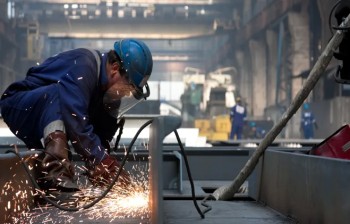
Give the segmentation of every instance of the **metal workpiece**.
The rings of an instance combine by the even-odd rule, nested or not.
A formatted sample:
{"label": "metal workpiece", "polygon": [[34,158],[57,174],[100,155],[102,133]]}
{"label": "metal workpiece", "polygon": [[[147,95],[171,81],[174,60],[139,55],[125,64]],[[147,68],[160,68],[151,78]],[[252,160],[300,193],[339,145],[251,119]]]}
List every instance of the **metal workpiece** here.
{"label": "metal workpiece", "polygon": [[149,143],[149,147],[150,159],[149,158],[150,170],[149,180],[150,188],[150,198],[151,224],[162,224],[164,218],[163,185],[163,167],[163,141],[166,136],[180,127],[181,123],[181,117],[173,116],[160,116],[153,119],[150,129]]}
{"label": "metal workpiece", "polygon": [[298,152],[288,152],[270,150],[266,151],[263,159],[260,164],[261,172],[260,180],[256,187],[259,189],[256,199],[264,203],[268,206],[287,216],[295,219],[302,223],[330,223],[345,224],[349,223],[350,217],[350,196],[349,192],[350,180],[350,161],[348,160],[329,158],[309,155]]}

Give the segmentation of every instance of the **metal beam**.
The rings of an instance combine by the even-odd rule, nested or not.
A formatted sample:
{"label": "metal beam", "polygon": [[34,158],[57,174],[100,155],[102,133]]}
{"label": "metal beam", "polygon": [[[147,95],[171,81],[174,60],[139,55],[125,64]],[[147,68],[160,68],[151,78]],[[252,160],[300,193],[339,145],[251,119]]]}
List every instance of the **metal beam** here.
{"label": "metal beam", "polygon": [[241,31],[242,32],[237,32],[237,37],[236,45],[239,46],[243,44],[245,42],[249,40],[266,28],[275,21],[279,18],[281,17],[289,10],[294,6],[303,2],[302,0],[275,0],[274,2],[270,4],[256,16],[247,24],[244,27]]}
{"label": "metal beam", "polygon": [[156,224],[162,224],[164,216],[163,209],[164,209],[163,200],[163,161],[162,155],[163,153],[163,141],[166,136],[181,126],[181,117],[171,116],[160,116],[155,118],[154,117],[150,130],[149,146],[150,156],[149,162],[150,164],[150,174],[149,178],[150,190],[150,199],[151,219],[151,223]]}

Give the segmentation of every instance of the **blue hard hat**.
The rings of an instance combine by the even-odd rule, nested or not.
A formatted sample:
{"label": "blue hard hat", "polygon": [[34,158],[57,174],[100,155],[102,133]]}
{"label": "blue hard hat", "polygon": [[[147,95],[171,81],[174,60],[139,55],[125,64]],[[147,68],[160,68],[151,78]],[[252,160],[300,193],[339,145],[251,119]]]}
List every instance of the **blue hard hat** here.
{"label": "blue hard hat", "polygon": [[308,110],[309,108],[309,104],[308,103],[304,103],[303,106],[304,110]]}
{"label": "blue hard hat", "polygon": [[151,74],[153,65],[153,61],[151,53],[149,49],[145,43],[139,40],[133,39],[123,39],[114,43],[114,49],[121,61],[122,67],[126,73],[130,82],[141,89],[147,82]]}

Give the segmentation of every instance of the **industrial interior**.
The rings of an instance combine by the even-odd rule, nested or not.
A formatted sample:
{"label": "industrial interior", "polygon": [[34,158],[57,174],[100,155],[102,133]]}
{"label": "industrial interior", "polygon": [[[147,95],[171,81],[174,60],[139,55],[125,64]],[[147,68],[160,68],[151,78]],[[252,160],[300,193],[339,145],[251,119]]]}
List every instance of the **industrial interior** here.
{"label": "industrial interior", "polygon": [[[153,70],[148,82],[150,96],[124,113],[125,123],[119,142],[113,154],[138,181],[143,199],[143,205],[137,198],[120,200],[121,194],[110,192],[91,208],[67,211],[44,202],[31,180],[35,172],[27,172],[23,163],[32,166],[32,157],[41,152],[30,149],[12,133],[0,115],[0,165],[2,172],[0,180],[0,223],[7,223],[191,223],[253,223],[257,224],[280,223],[348,223],[350,219],[349,184],[350,186],[349,159],[312,155],[309,152],[350,121],[350,82],[340,83],[335,80],[335,74],[342,61],[332,57],[321,72],[316,69],[333,37],[347,31],[332,28],[338,24],[333,14],[336,0],[71,0],[0,0],[0,89],[1,95],[12,82],[24,79],[29,68],[39,65],[47,58],[62,52],[77,48],[95,49],[103,53],[112,49],[115,41],[130,38],[140,39],[149,46],[153,60]],[[233,122],[230,115],[233,107],[239,104],[246,110],[241,136],[232,136]],[[306,105],[313,114],[315,126],[311,137],[305,137],[302,115]],[[102,190],[83,190],[77,200],[86,202],[102,194]],[[235,187],[230,197],[222,197],[222,189]],[[319,73],[315,85],[306,90],[312,78]],[[81,162],[73,150],[73,161],[79,167]],[[253,168],[248,171],[243,169],[249,165]],[[17,154],[7,152],[14,149]],[[118,138],[118,130],[113,140]]]}

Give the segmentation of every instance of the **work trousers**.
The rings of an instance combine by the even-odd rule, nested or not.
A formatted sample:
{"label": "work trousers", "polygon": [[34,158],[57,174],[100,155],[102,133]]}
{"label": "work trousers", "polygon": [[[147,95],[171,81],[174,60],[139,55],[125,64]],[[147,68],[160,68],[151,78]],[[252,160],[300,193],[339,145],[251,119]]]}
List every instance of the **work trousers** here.
{"label": "work trousers", "polygon": [[237,140],[239,139],[242,139],[243,129],[243,125],[238,125],[234,124],[234,121],[231,127],[230,139],[234,139],[235,135]]}
{"label": "work trousers", "polygon": [[36,89],[28,91],[21,91],[4,99],[2,103],[1,112],[3,119],[13,133],[26,144],[29,149],[34,148],[44,148],[43,140],[47,135],[56,130],[65,131],[62,119],[58,94],[58,88],[57,84],[51,84],[51,85],[40,87]]}

